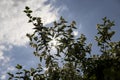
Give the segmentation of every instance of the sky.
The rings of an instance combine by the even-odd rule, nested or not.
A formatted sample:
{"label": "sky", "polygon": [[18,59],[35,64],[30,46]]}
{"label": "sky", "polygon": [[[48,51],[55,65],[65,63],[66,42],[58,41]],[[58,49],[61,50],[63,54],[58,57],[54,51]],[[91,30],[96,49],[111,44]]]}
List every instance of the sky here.
{"label": "sky", "polygon": [[78,29],[75,31],[79,33],[76,35],[80,35],[81,33],[85,34],[88,40],[86,41],[89,43],[93,43],[95,47],[92,47],[93,51],[93,54],[97,54],[97,46],[95,46],[94,37],[97,33],[96,26],[96,24],[101,23],[102,23],[102,18],[106,16],[108,18],[111,20],[115,21],[115,25],[112,29],[116,31],[116,35],[113,38],[114,41],[120,41],[120,16],[120,0],[0,0],[0,80],[6,80],[7,77],[6,72],[15,70],[14,66],[17,64],[22,64],[25,68],[29,68],[29,66],[33,66],[34,67],[38,63],[38,59],[37,58],[33,56],[33,49],[28,45],[29,41],[27,37],[26,38],[26,33],[31,33],[33,32],[32,28],[35,27],[31,24],[27,23],[28,19],[23,11],[25,7],[25,6],[29,6],[33,11],[33,16],[40,16],[42,19],[44,24],[46,25],[51,23],[56,20],[61,16],[63,16],[66,20],[70,22],[73,20],[75,20],[77,24],[78,25],[76,25]]}

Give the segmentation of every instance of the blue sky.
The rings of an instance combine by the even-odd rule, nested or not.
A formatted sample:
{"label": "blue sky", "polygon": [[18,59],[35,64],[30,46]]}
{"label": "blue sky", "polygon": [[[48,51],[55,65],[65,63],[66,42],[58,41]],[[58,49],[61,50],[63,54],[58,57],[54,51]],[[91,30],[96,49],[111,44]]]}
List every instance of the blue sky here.
{"label": "blue sky", "polygon": [[[45,24],[45,25],[49,24],[55,20],[58,20],[59,17],[62,16],[68,21],[70,22],[74,19],[77,23],[78,33],[79,36],[81,33],[85,34],[88,39],[89,44],[90,43],[94,43],[94,36],[95,36],[97,32],[96,28],[96,24],[100,23],[103,21],[101,19],[106,16],[110,19],[114,21],[115,21],[116,26],[112,29],[116,31],[116,35],[113,38],[114,41],[120,40],[120,15],[120,9],[119,11],[120,5],[120,0],[0,0],[0,80],[6,80],[6,72],[9,71],[13,71],[15,70],[14,67],[17,63],[21,64],[25,67],[33,65],[32,66],[34,67],[37,62],[38,59],[35,58],[32,53],[33,51],[33,49],[28,45],[29,41],[27,37],[26,36],[25,37],[26,33],[31,33],[33,32],[32,28],[33,28],[32,24],[28,24],[27,22],[28,18],[26,16],[23,12],[24,8],[26,5],[30,7],[33,11],[34,12],[33,15],[42,17],[42,19]],[[97,46],[93,47],[93,54],[97,53],[97,51],[96,47]]]}

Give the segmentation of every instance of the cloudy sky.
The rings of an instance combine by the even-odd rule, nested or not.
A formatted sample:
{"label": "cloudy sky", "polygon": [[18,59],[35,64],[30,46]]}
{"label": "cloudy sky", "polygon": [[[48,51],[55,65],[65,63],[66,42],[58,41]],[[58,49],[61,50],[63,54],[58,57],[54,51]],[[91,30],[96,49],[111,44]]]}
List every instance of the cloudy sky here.
{"label": "cloudy sky", "polygon": [[[37,62],[37,59],[32,55],[33,50],[28,44],[29,40],[28,39],[25,35],[27,34],[25,33],[31,33],[33,32],[32,28],[33,28],[32,24],[28,24],[27,22],[28,18],[26,16],[23,12],[25,6],[29,6],[33,11],[34,12],[33,15],[41,17],[44,23],[45,24],[49,24],[55,20],[58,20],[59,17],[62,16],[67,20],[70,21],[74,20],[77,22],[77,26],[78,30],[77,29],[78,35],[84,33],[88,38],[88,42],[90,43],[94,43],[94,39],[93,39],[96,34],[96,24],[100,23],[103,21],[101,19],[106,16],[110,19],[114,21],[115,21],[116,26],[112,29],[116,31],[116,35],[113,38],[114,41],[120,40],[120,15],[120,0],[0,0],[0,80],[6,80],[6,75],[5,75],[7,71],[13,71],[16,64],[21,64],[25,67],[33,65],[32,66],[34,67]],[[93,54],[97,53],[97,50],[94,46],[93,49]]]}

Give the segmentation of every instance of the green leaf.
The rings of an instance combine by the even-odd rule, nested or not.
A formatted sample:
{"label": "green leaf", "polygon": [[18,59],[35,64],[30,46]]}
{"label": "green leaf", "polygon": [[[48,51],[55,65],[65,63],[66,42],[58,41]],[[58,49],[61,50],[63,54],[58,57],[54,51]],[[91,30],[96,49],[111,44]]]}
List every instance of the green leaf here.
{"label": "green leaf", "polygon": [[29,13],[27,12],[29,11],[25,10],[22,12]]}
{"label": "green leaf", "polygon": [[16,74],[19,74],[17,75],[24,73],[22,72],[16,72]]}
{"label": "green leaf", "polygon": [[46,51],[43,51],[41,55],[41,57],[46,56]]}
{"label": "green leaf", "polygon": [[35,38],[34,36],[34,40],[37,41],[38,39],[37,35]]}
{"label": "green leaf", "polygon": [[27,6],[24,8],[27,10],[31,9]]}
{"label": "green leaf", "polygon": [[14,77],[14,75],[9,72],[7,74],[12,77]]}
{"label": "green leaf", "polygon": [[42,57],[40,57],[40,63],[42,61]]}
{"label": "green leaf", "polygon": [[61,20],[65,19],[61,16],[60,19]]}
{"label": "green leaf", "polygon": [[76,25],[76,22],[74,21],[72,21],[72,24]]}
{"label": "green leaf", "polygon": [[34,51],[33,53],[35,56],[39,56],[38,52]]}
{"label": "green leaf", "polygon": [[33,21],[36,20],[36,17],[33,17],[32,19]]}
{"label": "green leaf", "polygon": [[73,30],[71,28],[66,31],[69,33],[69,34],[73,32]]}
{"label": "green leaf", "polygon": [[28,13],[32,13],[32,10],[29,10]]}
{"label": "green leaf", "polygon": [[30,17],[31,17],[31,14],[27,13],[27,16]]}
{"label": "green leaf", "polygon": [[34,48],[37,48],[37,44],[32,43],[34,44],[30,45]]}
{"label": "green leaf", "polygon": [[107,17],[105,17],[101,20],[106,21]]}
{"label": "green leaf", "polygon": [[17,64],[16,68],[18,69],[22,69],[22,66],[18,64]]}
{"label": "green leaf", "polygon": [[32,20],[29,20],[28,23],[32,22]]}
{"label": "green leaf", "polygon": [[51,56],[49,55],[48,54],[46,61],[46,67],[48,67],[48,65],[49,65],[51,60]]}
{"label": "green leaf", "polygon": [[76,29],[78,29],[74,26],[71,28]]}
{"label": "green leaf", "polygon": [[31,76],[32,76],[37,72],[36,69],[32,68],[31,67],[30,73],[31,71]]}

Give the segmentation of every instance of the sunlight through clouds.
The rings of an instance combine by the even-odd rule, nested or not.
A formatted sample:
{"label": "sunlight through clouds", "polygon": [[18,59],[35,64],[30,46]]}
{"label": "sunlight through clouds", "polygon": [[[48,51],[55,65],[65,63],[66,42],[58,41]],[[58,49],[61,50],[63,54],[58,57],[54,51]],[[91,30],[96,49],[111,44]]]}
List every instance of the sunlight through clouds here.
{"label": "sunlight through clouds", "polygon": [[77,36],[78,35],[78,31],[73,31],[74,36]]}
{"label": "sunlight through clouds", "polygon": [[60,38],[58,37],[56,38],[55,37],[51,38],[52,40],[48,43],[51,48],[51,49],[56,50],[57,46],[61,44],[58,40],[60,40]]}

